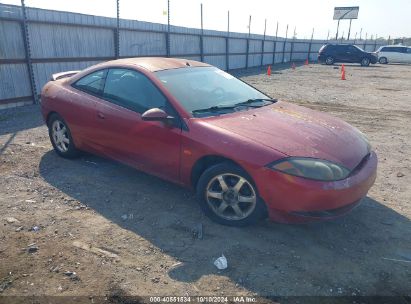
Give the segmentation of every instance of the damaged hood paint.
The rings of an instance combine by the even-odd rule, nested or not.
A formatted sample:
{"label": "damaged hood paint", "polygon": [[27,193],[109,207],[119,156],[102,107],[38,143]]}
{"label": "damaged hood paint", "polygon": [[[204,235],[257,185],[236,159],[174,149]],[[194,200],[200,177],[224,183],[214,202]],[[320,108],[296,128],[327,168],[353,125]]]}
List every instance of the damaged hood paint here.
{"label": "damaged hood paint", "polygon": [[368,152],[368,145],[357,130],[342,120],[323,113],[289,103],[280,101],[272,105],[259,108],[254,110],[242,111],[226,115],[219,116],[207,119],[207,123],[250,139],[290,156],[309,157],[327,160],[343,165],[349,169],[354,169]]}

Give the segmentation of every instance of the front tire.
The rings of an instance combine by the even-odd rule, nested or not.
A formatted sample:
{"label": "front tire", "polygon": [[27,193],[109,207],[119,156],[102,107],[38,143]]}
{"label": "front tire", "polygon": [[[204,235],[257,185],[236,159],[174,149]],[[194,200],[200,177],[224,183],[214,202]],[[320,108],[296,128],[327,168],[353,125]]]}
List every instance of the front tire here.
{"label": "front tire", "polygon": [[74,158],[78,156],[80,152],[76,148],[68,126],[62,117],[56,113],[53,113],[48,121],[49,137],[54,149],[57,154],[65,158]]}
{"label": "front tire", "polygon": [[388,62],[387,58],[386,57],[382,57],[379,59],[379,63],[382,64],[387,64]]}
{"label": "front tire", "polygon": [[368,58],[363,58],[361,61],[361,66],[369,66],[370,62],[370,59]]}
{"label": "front tire", "polygon": [[267,213],[265,203],[259,198],[257,190],[251,178],[243,169],[228,162],[224,162],[213,166],[207,169],[201,176],[197,184],[197,195],[199,199],[200,205],[205,214],[212,220],[220,224],[239,227],[254,224],[265,217]]}
{"label": "front tire", "polygon": [[334,63],[334,58],[330,56],[328,56],[325,61],[326,65],[333,65]]}

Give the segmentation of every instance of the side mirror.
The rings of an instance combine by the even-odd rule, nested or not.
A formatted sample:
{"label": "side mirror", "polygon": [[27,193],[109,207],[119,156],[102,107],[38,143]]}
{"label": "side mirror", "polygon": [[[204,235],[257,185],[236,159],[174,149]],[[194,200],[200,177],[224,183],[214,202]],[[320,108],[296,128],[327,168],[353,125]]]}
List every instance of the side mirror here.
{"label": "side mirror", "polygon": [[174,117],[170,116],[164,111],[158,108],[153,108],[148,110],[141,115],[142,120],[147,121],[155,121],[172,122],[174,119]]}

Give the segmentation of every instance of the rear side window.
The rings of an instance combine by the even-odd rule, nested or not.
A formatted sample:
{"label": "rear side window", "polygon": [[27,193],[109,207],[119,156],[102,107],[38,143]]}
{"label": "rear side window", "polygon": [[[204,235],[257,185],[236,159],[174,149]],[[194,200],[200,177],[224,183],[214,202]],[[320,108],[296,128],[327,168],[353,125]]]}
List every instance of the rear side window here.
{"label": "rear side window", "polygon": [[386,52],[390,52],[405,53],[406,49],[407,48],[401,47],[386,47],[382,49],[384,50],[382,51]]}
{"label": "rear side window", "polygon": [[362,51],[358,48],[354,46],[350,46],[352,45],[348,46],[348,51],[353,52],[359,52]]}
{"label": "rear side window", "polygon": [[109,69],[103,93],[104,99],[128,109],[139,113],[143,113],[150,108],[160,108],[165,110],[167,100],[153,83],[145,76],[139,72],[127,69]]}
{"label": "rear side window", "polygon": [[107,72],[106,68],[105,70],[100,70],[87,75],[83,77],[73,84],[73,87],[91,94],[94,95],[100,95],[102,92],[104,85],[104,80]]}

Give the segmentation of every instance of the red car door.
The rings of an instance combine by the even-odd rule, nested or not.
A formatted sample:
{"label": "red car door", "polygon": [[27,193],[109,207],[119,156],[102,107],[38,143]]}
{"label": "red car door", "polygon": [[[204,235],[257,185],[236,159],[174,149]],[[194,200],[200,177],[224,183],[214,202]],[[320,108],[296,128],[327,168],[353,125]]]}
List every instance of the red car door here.
{"label": "red car door", "polygon": [[85,76],[72,85],[73,89],[61,91],[62,97],[57,105],[59,106],[58,111],[63,117],[69,125],[71,132],[76,144],[80,149],[93,151],[96,149],[94,139],[95,124],[94,120],[95,114],[95,104],[100,99],[95,96],[100,96],[102,91],[107,70],[103,69],[92,73]]}
{"label": "red car door", "polygon": [[141,120],[141,114],[151,108],[161,108],[172,116],[176,115],[165,97],[151,81],[145,75],[133,70],[116,68],[108,70],[102,97],[96,104],[96,126],[95,139],[101,147],[101,154],[129,164],[149,173],[157,175],[174,181],[179,179],[181,139],[181,127],[177,125],[171,126],[161,122],[145,121]]}

